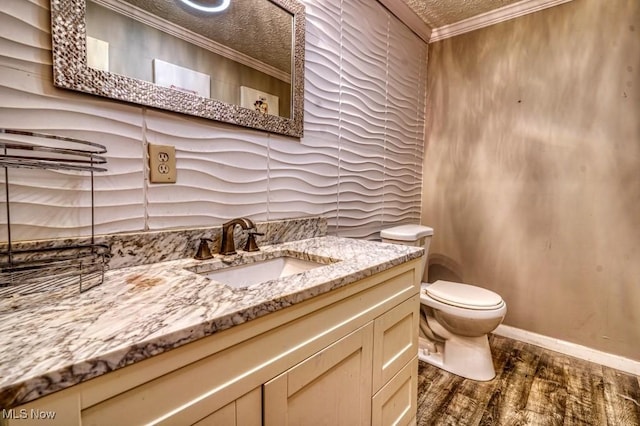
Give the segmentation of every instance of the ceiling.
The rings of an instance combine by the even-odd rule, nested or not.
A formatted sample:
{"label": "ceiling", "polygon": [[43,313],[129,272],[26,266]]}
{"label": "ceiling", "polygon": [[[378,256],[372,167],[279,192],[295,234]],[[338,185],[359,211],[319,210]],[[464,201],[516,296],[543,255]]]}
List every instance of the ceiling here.
{"label": "ceiling", "polygon": [[432,29],[438,28],[455,23],[520,1],[522,0],[402,0],[418,17]]}
{"label": "ceiling", "polygon": [[502,22],[572,1],[573,0],[377,0],[428,44]]}

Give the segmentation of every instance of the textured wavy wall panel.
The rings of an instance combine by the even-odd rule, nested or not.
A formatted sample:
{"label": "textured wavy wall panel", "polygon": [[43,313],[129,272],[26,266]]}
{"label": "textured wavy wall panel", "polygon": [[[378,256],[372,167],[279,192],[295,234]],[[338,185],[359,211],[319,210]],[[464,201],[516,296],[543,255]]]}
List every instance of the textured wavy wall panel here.
{"label": "textured wavy wall panel", "polygon": [[[305,2],[307,12],[305,58],[306,63],[305,76],[305,136],[301,141],[302,145],[322,156],[323,167],[322,182],[318,185],[326,195],[323,203],[315,205],[327,219],[329,233],[336,234],[339,227],[338,220],[338,207],[339,151],[340,89],[341,16],[340,1],[328,2],[324,0],[310,0]],[[274,164],[274,173],[279,173],[283,176],[290,174],[285,161]],[[276,214],[289,208],[279,203],[272,211]],[[283,179],[275,177],[273,184],[285,183]],[[275,193],[273,202],[278,202]],[[280,158],[274,152],[274,159]],[[302,199],[309,199],[303,195]]]}
{"label": "textured wavy wall panel", "polygon": [[[0,127],[17,128],[84,138],[109,146],[108,161],[110,171],[95,175],[95,204],[96,232],[103,233],[143,229],[144,224],[143,193],[142,188],[144,177],[139,167],[142,157],[139,117],[132,113],[136,109],[122,106],[115,107],[106,102],[86,102],[87,98],[71,94],[64,99],[53,95],[49,80],[35,74],[29,74],[2,67],[0,74]],[[12,237],[17,240],[86,235],[90,233],[91,218],[90,181],[89,175],[58,171],[9,169],[12,229]],[[6,224],[4,185],[2,196],[2,219]],[[6,240],[6,226],[1,226],[0,233],[2,240]]]}
{"label": "textured wavy wall panel", "polygon": [[3,0],[0,9],[0,19],[2,23],[0,27],[0,55],[3,65],[7,63],[14,64],[21,62],[23,67],[27,64],[34,64],[38,67],[42,64],[51,64],[51,55],[50,18],[48,6],[45,2],[34,3],[21,0]]}
{"label": "textured wavy wall panel", "polygon": [[386,137],[385,142],[386,173],[384,193],[384,223],[392,223],[397,221],[418,222],[420,218],[423,144],[415,142],[423,140],[424,130],[424,115],[426,71],[427,51],[423,43],[392,15],[389,21],[389,45],[394,47],[389,49],[388,66],[387,107]]}
{"label": "textured wavy wall panel", "polygon": [[303,144],[293,145],[286,139],[279,137],[271,137],[269,141],[269,186],[268,197],[270,218],[281,218],[311,215],[319,215],[334,219],[337,215],[337,205],[338,195],[336,191],[338,176],[336,149],[317,147],[311,149]]}
{"label": "textured wavy wall panel", "polygon": [[[248,216],[256,220],[278,219],[306,215],[321,215],[328,218],[329,233],[375,239],[382,223],[418,221],[420,214],[426,56],[427,46],[374,0],[340,1],[304,0],[307,11],[305,95],[305,138],[297,140],[185,116],[128,105],[52,87],[48,0],[2,0],[0,7],[0,127],[19,128],[67,135],[102,143],[108,147],[108,172],[95,175],[96,233],[105,233],[196,226],[216,225],[232,217]],[[12,237],[17,240],[89,234],[90,179],[63,172],[10,170]],[[146,143],[175,145],[179,181],[173,185],[149,185],[145,178],[148,166],[145,159]],[[6,229],[2,227],[0,238],[6,240]],[[3,205],[0,217],[6,222]]]}
{"label": "textured wavy wall panel", "polygon": [[268,161],[267,139],[262,133],[223,125],[212,130],[210,122],[154,111],[147,111],[145,115],[147,143],[175,145],[179,181],[173,185],[149,185],[147,191],[147,208],[149,229],[160,229],[174,227],[176,223],[183,226],[216,225],[234,217],[247,216],[260,221],[267,219]]}
{"label": "textured wavy wall panel", "polygon": [[[385,152],[384,147],[386,112],[386,82],[388,27],[388,13],[380,13],[380,8],[377,3],[364,0],[343,2],[342,20],[341,79],[340,101],[341,105],[340,130],[340,152],[339,213],[340,235],[355,237],[372,237],[378,232],[382,220]],[[361,194],[368,194],[364,198]]]}

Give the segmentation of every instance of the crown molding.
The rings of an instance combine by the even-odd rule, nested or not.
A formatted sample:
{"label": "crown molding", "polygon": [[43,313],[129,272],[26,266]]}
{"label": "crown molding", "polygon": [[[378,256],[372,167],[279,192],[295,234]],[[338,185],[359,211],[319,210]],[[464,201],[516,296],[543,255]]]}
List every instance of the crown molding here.
{"label": "crown molding", "polygon": [[429,43],[441,40],[489,26],[555,6],[571,1],[573,0],[525,0],[466,19],[458,22],[433,29],[430,36]]}
{"label": "crown molding", "polygon": [[395,16],[419,37],[427,43],[429,43],[432,32],[432,30],[403,0],[378,0],[389,12]]}

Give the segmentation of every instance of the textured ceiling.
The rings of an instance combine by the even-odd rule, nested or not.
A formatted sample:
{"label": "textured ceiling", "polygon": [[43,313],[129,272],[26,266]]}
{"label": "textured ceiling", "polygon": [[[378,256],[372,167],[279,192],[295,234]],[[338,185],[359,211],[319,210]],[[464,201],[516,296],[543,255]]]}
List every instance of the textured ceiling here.
{"label": "textured ceiling", "polygon": [[515,3],[522,0],[402,0],[430,27],[433,29],[458,22],[477,15]]}

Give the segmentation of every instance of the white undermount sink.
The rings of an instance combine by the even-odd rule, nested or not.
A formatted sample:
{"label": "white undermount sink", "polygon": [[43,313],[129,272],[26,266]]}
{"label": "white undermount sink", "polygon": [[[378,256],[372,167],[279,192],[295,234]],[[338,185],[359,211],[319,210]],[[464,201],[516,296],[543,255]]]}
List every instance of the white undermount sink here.
{"label": "white undermount sink", "polygon": [[327,264],[286,256],[235,266],[226,267],[209,272],[197,273],[200,275],[219,282],[234,288],[244,288],[267,281],[276,279],[304,272],[319,267],[325,266]]}

